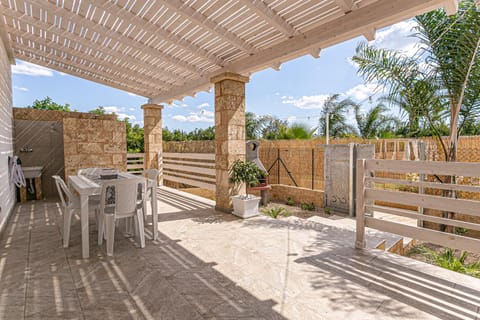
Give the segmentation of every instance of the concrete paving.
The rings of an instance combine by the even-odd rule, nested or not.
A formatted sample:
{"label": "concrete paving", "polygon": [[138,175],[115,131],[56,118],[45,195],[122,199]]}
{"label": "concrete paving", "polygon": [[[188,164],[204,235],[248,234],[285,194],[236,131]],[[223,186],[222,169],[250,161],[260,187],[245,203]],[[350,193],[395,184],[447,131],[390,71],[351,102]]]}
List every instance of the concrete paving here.
{"label": "concrete paving", "polygon": [[[354,234],[350,223],[340,218],[305,220],[294,217],[277,220],[262,216],[244,220],[214,211],[213,202],[164,187],[159,192],[159,239],[152,242],[150,227],[146,231],[149,238],[144,249],[138,248],[133,238],[126,237],[120,232],[116,233],[113,259],[106,256],[105,247],[96,246],[96,228],[92,217],[90,240],[91,259],[81,259],[80,222],[74,218],[69,249],[62,249],[62,218],[58,203],[51,201],[39,201],[18,205],[0,241],[0,319],[466,319],[479,320],[480,280],[406,258],[374,250],[359,251],[353,248]],[[374,243],[384,235],[370,230],[366,233],[368,242]]]}

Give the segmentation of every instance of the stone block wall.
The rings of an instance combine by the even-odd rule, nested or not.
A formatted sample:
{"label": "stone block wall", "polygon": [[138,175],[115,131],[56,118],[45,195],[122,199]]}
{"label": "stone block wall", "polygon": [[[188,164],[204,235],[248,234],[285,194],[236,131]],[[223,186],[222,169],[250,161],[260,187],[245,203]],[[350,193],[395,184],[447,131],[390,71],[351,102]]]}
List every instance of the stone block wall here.
{"label": "stone block wall", "polygon": [[[55,173],[65,177],[77,174],[78,169],[90,167],[102,167],[115,168],[126,172],[126,132],[125,123],[117,121],[115,115],[98,115],[89,113],[73,112],[66,112],[46,110],[39,110],[28,108],[14,108],[13,112],[15,120],[19,122],[23,121],[30,121],[34,123],[51,122],[58,123],[61,127],[63,134],[57,144],[61,144],[63,158],[61,170],[55,169]],[[32,163],[31,165],[42,165]],[[16,146],[17,149],[22,146]],[[49,170],[48,174],[51,175]]]}
{"label": "stone block wall", "polygon": [[115,168],[122,171],[126,171],[126,132],[125,123],[117,121],[114,119],[88,119],[71,117],[63,119],[65,171],[65,176],[74,175],[82,168],[95,167],[102,167]]}
{"label": "stone block wall", "polygon": [[288,198],[292,199],[296,204],[307,203],[313,203],[318,208],[324,208],[324,192],[319,190],[312,190],[307,188],[297,187],[286,185],[273,184],[272,189],[268,192],[271,199],[279,201],[286,202]]}
{"label": "stone block wall", "polygon": [[15,201],[15,189],[13,183],[10,183],[8,163],[8,157],[13,155],[13,132],[12,109],[12,93],[11,70],[10,61],[6,49],[2,40],[0,40],[0,233],[4,227],[9,215],[12,211]]}

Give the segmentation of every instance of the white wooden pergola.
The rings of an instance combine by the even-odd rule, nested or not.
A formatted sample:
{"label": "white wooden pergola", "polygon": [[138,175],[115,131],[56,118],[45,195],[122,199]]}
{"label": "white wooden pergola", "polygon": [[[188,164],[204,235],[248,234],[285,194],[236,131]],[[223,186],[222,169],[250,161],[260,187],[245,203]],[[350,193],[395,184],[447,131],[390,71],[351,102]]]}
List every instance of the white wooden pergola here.
{"label": "white wooden pergola", "polygon": [[456,12],[458,1],[454,0],[1,0],[0,13],[0,35],[9,46],[11,62],[16,58],[150,98],[153,103],[169,102],[211,88],[210,79],[219,74],[230,72],[247,76],[254,72],[271,67],[278,70],[283,62],[308,54],[319,58],[321,49],[363,34],[369,40],[374,38],[375,30],[443,6],[449,14]]}

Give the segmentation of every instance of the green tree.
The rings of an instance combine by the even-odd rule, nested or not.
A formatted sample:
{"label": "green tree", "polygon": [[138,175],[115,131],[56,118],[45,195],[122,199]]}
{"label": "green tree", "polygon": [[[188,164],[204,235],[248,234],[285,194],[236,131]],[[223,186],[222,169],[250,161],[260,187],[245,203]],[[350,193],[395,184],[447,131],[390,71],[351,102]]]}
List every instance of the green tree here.
{"label": "green tree", "polygon": [[262,128],[264,124],[264,118],[256,116],[253,112],[246,112],[245,115],[245,123],[246,139],[249,140],[254,140],[260,138],[260,137],[262,133]]}
{"label": "green tree", "polygon": [[355,129],[352,125],[348,124],[346,114],[348,111],[354,109],[356,105],[352,100],[348,99],[339,100],[340,96],[339,94],[333,94],[327,98],[322,107],[321,114],[319,121],[319,131],[324,135],[326,135],[326,119],[328,113],[329,121],[329,133],[330,137],[345,137],[350,135],[354,133]]}
{"label": "green tree", "polygon": [[288,127],[287,121],[278,119],[277,117],[269,115],[265,115],[260,117],[259,121],[260,121],[261,125],[260,129],[262,138],[271,140],[280,139],[280,133]]}
{"label": "green tree", "polygon": [[442,101],[449,112],[450,133],[448,146],[444,148],[446,161],[457,161],[457,140],[465,124],[473,118],[478,117],[480,109],[480,56],[479,52],[480,42],[480,12],[477,8],[474,0],[465,0],[460,2],[458,14],[448,17],[443,10],[438,10],[416,17],[419,26],[417,35],[426,47],[427,60],[429,67],[429,80],[436,83],[441,90],[438,94],[442,96]]}
{"label": "green tree", "polygon": [[41,110],[48,110],[63,111],[68,112],[72,111],[69,104],[65,104],[63,105],[55,102],[48,96],[42,100],[34,100],[33,105],[29,106],[26,107]]}
{"label": "green tree", "polygon": [[103,115],[106,114],[106,111],[104,107],[102,106],[100,106],[95,109],[89,111],[87,112],[95,114],[99,115]]}
{"label": "green tree", "polygon": [[144,128],[141,127],[137,124],[133,125],[130,123],[128,118],[125,118],[126,132],[127,152],[136,153],[140,153],[144,152]]}
{"label": "green tree", "polygon": [[[416,17],[419,26],[415,35],[420,39],[424,47],[415,58],[411,58],[394,51],[379,49],[361,43],[357,48],[357,54],[353,59],[359,66],[358,72],[368,81],[377,81],[387,87],[389,91],[387,97],[408,114],[408,129],[410,137],[422,135],[422,125],[428,129],[427,133],[434,134],[442,146],[447,161],[456,161],[457,139],[466,125],[472,125],[479,114],[480,108],[480,58],[479,54],[480,38],[480,14],[473,0],[465,0],[460,2],[458,15],[448,17],[443,10],[438,10]],[[441,137],[444,132],[446,121],[449,125],[449,141],[446,145]]]}
{"label": "green tree", "polygon": [[310,128],[307,124],[299,123],[294,123],[294,124],[280,127],[280,131],[279,134],[278,139],[309,139],[313,138],[314,134],[315,134],[316,128]]}
{"label": "green tree", "polygon": [[364,114],[361,113],[361,109],[359,105],[354,105],[355,114],[355,118],[360,137],[367,139],[376,138],[393,135],[393,131],[399,121],[399,120],[391,116],[388,116],[383,113],[387,111],[387,109],[383,104],[378,104],[372,108]]}

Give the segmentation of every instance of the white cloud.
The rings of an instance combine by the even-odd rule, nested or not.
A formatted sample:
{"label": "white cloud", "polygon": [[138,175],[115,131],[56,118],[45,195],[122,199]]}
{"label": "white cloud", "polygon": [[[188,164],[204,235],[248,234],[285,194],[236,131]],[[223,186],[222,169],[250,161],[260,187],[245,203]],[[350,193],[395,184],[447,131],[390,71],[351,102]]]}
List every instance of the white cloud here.
{"label": "white cloud", "polygon": [[375,40],[370,42],[370,45],[373,45],[379,48],[387,49],[391,49],[400,51],[409,56],[414,56],[418,51],[421,46],[420,42],[418,38],[412,36],[415,31],[413,29],[419,25],[413,20],[408,20],[396,24],[377,32],[376,35]]}
{"label": "white cloud", "polygon": [[[103,107],[106,113],[112,114],[110,113],[115,113],[120,120],[125,120],[123,119],[127,118],[130,120],[136,120],[136,116],[125,113],[126,112],[126,108],[125,107],[111,106],[105,106],[107,107]],[[129,110],[132,111],[134,110]]]}
{"label": "white cloud", "polygon": [[111,106],[105,106],[104,109],[107,113],[115,113],[117,114],[121,112],[125,112],[125,107]]}
{"label": "white cloud", "polygon": [[47,68],[26,62],[22,61],[17,61],[17,64],[12,66],[12,73],[14,74],[18,74],[32,76],[45,76],[49,77],[53,76],[53,71]]}
{"label": "white cloud", "polygon": [[128,95],[136,97],[139,95],[133,93],[127,92]]}
{"label": "white cloud", "polygon": [[345,95],[357,101],[364,101],[369,98],[369,97],[374,95],[383,91],[383,87],[375,83],[370,83],[366,84],[360,84],[356,86],[351,88],[345,92]]}
{"label": "white cloud", "polygon": [[127,109],[130,111],[136,111],[136,108],[132,108],[134,107]]}
{"label": "white cloud", "polygon": [[61,76],[67,76],[67,74],[63,72],[59,72],[57,73]]}
{"label": "white cloud", "polygon": [[25,87],[22,87],[14,86],[14,89],[21,91],[26,91],[24,92],[29,91],[29,89]]}
{"label": "white cloud", "polygon": [[171,104],[167,104],[166,107],[169,108],[184,108],[188,107],[188,105],[182,102],[172,102]]}
{"label": "white cloud", "polygon": [[321,109],[324,103],[329,96],[328,94],[321,94],[319,95],[307,96],[303,96],[297,99],[292,98],[294,97],[289,96],[285,96],[281,97],[282,99],[282,103],[292,105],[300,109]]}
{"label": "white cloud", "polygon": [[290,116],[287,118],[287,122],[290,124],[295,123],[297,119],[297,117],[295,116]]}
{"label": "white cloud", "polygon": [[210,108],[210,104],[208,103],[203,103],[197,106],[198,109]]}
{"label": "white cloud", "polygon": [[133,115],[131,115],[123,113],[116,113],[117,117],[121,120],[125,120],[125,118],[128,118],[130,120],[136,120],[136,117]]}
{"label": "white cloud", "polygon": [[214,112],[206,110],[202,110],[198,112],[192,112],[187,115],[188,116],[180,115],[175,115],[170,118],[172,119],[181,122],[202,122],[213,123],[214,121]]}

